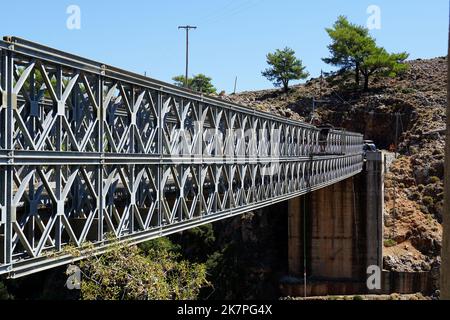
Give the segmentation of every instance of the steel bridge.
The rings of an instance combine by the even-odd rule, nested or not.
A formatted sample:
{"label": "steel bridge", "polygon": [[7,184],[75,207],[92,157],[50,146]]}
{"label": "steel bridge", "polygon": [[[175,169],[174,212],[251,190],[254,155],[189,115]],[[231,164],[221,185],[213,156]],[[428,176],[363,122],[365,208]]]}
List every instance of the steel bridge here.
{"label": "steel bridge", "polygon": [[79,247],[82,253],[87,243],[97,254],[107,250],[112,238],[134,244],[223,219],[291,199],[346,179],[361,172],[363,165],[363,135],[332,129],[324,136],[319,128],[203,95],[136,74],[14,37],[5,37],[0,43],[0,207],[0,274],[17,277],[66,264],[83,256],[74,258],[67,253],[66,247]]}

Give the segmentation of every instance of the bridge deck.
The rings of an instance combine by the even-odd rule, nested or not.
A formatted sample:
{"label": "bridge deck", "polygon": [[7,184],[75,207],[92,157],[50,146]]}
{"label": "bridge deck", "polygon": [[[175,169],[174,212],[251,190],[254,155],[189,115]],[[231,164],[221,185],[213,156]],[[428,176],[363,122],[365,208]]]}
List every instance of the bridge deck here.
{"label": "bridge deck", "polygon": [[99,254],[108,248],[108,234],[121,241],[137,243],[254,210],[310,192],[353,176],[363,170],[362,135],[339,130],[329,130],[325,144],[318,128],[182,89],[171,85],[21,39],[9,37],[0,42],[0,207],[0,274],[6,273],[13,277],[22,276],[70,262],[73,258],[65,254],[64,248],[69,245],[81,248],[90,242]]}

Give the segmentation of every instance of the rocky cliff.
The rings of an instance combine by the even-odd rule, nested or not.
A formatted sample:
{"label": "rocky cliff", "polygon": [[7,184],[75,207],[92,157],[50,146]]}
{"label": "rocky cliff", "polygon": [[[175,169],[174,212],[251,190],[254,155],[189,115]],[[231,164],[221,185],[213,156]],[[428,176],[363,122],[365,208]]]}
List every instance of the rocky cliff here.
{"label": "rocky cliff", "polygon": [[444,138],[446,98],[447,70],[447,61],[445,57],[426,60],[416,60],[408,62],[410,67],[408,71],[395,79],[385,78],[372,80],[370,92],[362,92],[354,88],[351,76],[331,75],[316,79],[312,79],[303,85],[294,86],[288,94],[284,94],[277,90],[268,90],[243,93],[222,97],[228,100],[297,120],[311,121],[314,104],[315,115],[323,122],[364,134],[366,139],[374,140],[378,148],[393,151],[398,140],[398,157],[389,162],[386,180],[385,242],[384,257],[385,269],[397,271],[433,271],[437,279],[440,262],[440,253],[442,234],[443,179],[444,173]]}

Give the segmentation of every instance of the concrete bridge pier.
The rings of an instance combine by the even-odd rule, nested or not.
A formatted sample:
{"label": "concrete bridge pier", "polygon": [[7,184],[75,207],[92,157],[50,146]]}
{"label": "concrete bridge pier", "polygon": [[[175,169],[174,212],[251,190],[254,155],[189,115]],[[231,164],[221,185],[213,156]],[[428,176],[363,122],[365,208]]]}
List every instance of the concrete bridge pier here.
{"label": "concrete bridge pier", "polygon": [[[289,201],[288,220],[288,259],[289,277],[284,278],[281,285],[282,294],[286,296],[304,296],[306,291],[307,296],[346,294],[360,294],[369,293],[366,283],[368,277],[367,272],[368,266],[378,266],[382,271],[383,221],[384,198],[383,183],[384,169],[382,152],[367,154],[367,160],[361,173],[348,179],[298,198]],[[306,286],[303,280],[305,276],[306,271]]]}

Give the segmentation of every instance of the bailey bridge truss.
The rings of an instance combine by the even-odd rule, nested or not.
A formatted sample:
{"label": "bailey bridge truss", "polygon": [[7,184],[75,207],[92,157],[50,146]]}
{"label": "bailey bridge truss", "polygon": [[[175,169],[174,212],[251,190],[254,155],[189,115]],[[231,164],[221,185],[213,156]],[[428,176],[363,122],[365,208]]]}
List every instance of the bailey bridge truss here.
{"label": "bailey bridge truss", "polygon": [[351,177],[363,170],[362,135],[331,129],[325,137],[318,128],[199,94],[142,76],[13,37],[6,37],[0,43],[0,255],[0,274],[17,277],[69,263],[75,259],[67,254],[66,246],[84,248],[87,242],[98,254],[107,249],[112,238],[134,244],[254,210],[296,197]]}

